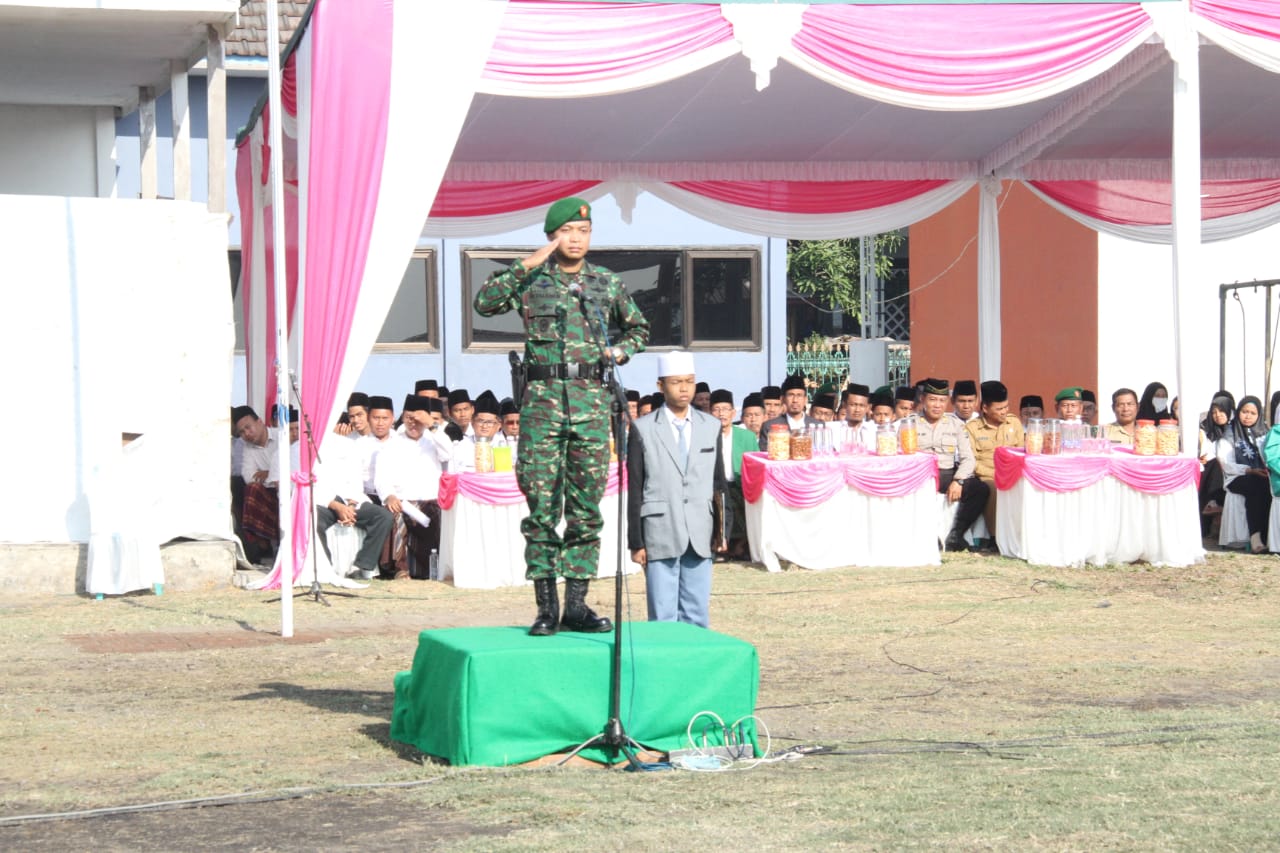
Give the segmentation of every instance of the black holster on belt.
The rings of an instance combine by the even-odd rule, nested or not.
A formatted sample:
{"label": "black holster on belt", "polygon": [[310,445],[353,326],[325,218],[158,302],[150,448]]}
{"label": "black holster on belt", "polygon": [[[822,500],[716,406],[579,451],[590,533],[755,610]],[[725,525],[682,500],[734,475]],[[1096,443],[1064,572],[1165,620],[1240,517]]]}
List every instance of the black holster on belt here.
{"label": "black holster on belt", "polygon": [[512,393],[512,401],[517,409],[521,409],[526,389],[527,381],[527,367],[515,350],[509,352],[509,361],[511,369]]}

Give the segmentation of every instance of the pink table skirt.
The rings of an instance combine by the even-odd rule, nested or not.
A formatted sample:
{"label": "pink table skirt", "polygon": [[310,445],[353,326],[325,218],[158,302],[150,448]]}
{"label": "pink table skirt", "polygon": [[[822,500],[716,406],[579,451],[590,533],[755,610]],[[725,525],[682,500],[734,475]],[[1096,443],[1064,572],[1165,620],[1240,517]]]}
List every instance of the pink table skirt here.
{"label": "pink table skirt", "polygon": [[932,479],[936,485],[938,477],[937,460],[935,454],[927,453],[880,457],[868,455],[823,457],[805,461],[770,461],[765,452],[744,453],[741,476],[745,500],[750,503],[757,503],[765,490],[782,505],[797,508],[809,508],[824,503],[842,489],[852,488],[873,497],[902,497],[913,493],[925,482]]}
{"label": "pink table skirt", "polygon": [[[441,475],[438,499],[440,507],[445,510],[452,509],[458,494],[478,503],[493,505],[511,505],[525,503],[525,498],[518,485],[514,472],[477,473],[473,472],[461,472],[456,474],[446,473]],[[610,462],[605,495],[617,494],[619,486],[618,467],[616,462]]]}
{"label": "pink table skirt", "polygon": [[1157,495],[1171,494],[1188,485],[1198,488],[1200,473],[1198,460],[1188,456],[1138,456],[1125,449],[1115,449],[1105,454],[1026,455],[1024,451],[1007,447],[998,447],[995,452],[995,482],[998,490],[1007,491],[1023,478],[1042,491],[1059,493],[1075,491],[1091,485],[1109,476],[1140,492]]}

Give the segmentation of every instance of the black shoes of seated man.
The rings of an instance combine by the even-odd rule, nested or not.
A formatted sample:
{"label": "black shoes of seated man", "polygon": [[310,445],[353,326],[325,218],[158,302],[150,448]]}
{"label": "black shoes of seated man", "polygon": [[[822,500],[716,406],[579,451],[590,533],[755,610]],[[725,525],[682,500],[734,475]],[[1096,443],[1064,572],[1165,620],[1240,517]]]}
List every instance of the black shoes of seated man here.
{"label": "black shoes of seated man", "polygon": [[612,621],[595,613],[584,601],[590,581],[583,579],[565,579],[565,604],[563,616],[561,617],[555,578],[540,578],[534,580],[535,594],[538,610],[537,616],[528,633],[534,636],[550,636],[561,630],[588,633],[602,633],[613,630]]}

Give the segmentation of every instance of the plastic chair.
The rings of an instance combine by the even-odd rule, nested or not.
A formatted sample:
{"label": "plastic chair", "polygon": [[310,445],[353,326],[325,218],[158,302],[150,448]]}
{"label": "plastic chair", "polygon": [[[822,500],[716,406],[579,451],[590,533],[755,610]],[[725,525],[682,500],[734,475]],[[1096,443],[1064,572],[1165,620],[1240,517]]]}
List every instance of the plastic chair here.
{"label": "plastic chair", "polygon": [[[359,527],[334,524],[325,531],[332,567],[339,577],[346,577],[351,571],[356,557],[365,540],[365,531]],[[319,558],[323,559],[323,554],[318,554]]]}

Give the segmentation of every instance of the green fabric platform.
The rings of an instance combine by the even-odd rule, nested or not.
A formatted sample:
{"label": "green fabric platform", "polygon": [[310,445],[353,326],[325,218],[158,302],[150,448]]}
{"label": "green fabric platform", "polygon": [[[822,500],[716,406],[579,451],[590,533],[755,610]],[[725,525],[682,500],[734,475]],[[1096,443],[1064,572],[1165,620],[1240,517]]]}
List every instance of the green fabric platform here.
{"label": "green fabric platform", "polygon": [[[571,749],[601,731],[609,715],[609,683],[614,634],[561,633],[551,637],[530,637],[522,626],[431,630],[421,632],[412,670],[395,675],[391,738],[458,765],[500,766],[521,763]],[[686,746],[686,729],[694,713],[711,709],[728,724],[754,712],[759,674],[756,648],[736,638],[681,623],[632,622],[624,626],[620,718],[630,737],[649,748],[665,751]],[[581,755],[599,761],[611,760],[606,751],[588,749]],[[695,726],[695,735],[703,728],[705,717]],[[754,725],[746,730],[755,743]]]}

